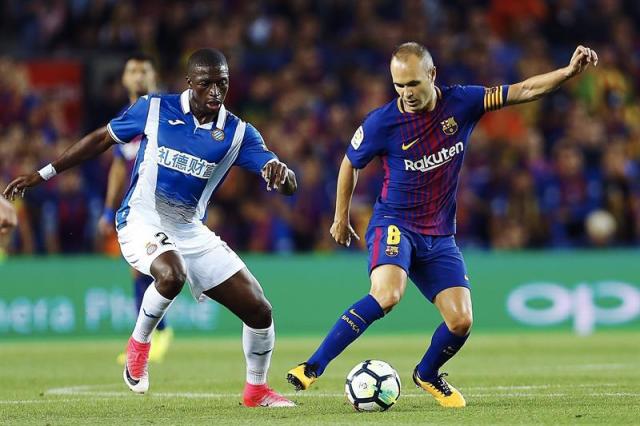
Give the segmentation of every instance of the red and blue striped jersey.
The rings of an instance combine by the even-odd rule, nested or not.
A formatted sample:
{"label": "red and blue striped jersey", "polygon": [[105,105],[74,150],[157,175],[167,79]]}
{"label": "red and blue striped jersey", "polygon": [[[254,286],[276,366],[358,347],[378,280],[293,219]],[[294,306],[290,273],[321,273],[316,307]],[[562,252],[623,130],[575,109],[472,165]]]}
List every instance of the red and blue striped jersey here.
{"label": "red and blue striped jersey", "polygon": [[415,113],[404,112],[399,98],[371,112],[355,133],[347,150],[347,157],[355,168],[362,169],[376,156],[381,157],[384,171],[383,186],[375,204],[370,226],[386,226],[394,224],[425,235],[450,235],[455,233],[456,195],[459,175],[470,134],[484,112],[499,109],[506,101],[509,86],[487,88],[480,86],[453,86],[436,88],[438,98],[434,111]]}

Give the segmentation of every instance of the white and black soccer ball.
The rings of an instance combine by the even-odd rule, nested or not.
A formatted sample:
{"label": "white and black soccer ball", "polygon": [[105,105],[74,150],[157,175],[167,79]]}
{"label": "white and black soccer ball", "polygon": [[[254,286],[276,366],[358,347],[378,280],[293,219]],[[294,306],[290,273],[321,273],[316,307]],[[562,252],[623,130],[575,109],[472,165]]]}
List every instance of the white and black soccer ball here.
{"label": "white and black soccer ball", "polygon": [[394,368],[384,361],[374,360],[366,360],[356,365],[347,375],[345,389],[347,399],[354,407],[357,411],[385,411],[392,407],[399,400],[401,385],[400,379]]}

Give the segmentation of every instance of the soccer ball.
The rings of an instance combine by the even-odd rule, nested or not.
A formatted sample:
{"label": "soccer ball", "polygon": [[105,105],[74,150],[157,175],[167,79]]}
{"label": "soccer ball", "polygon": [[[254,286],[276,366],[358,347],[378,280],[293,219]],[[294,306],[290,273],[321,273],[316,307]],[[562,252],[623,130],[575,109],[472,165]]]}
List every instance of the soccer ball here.
{"label": "soccer ball", "polygon": [[356,365],[348,374],[346,380],[345,391],[347,399],[354,407],[357,411],[383,411],[387,410],[393,406],[399,398],[400,394],[401,384],[400,379],[396,371],[387,362],[376,360],[366,360]]}

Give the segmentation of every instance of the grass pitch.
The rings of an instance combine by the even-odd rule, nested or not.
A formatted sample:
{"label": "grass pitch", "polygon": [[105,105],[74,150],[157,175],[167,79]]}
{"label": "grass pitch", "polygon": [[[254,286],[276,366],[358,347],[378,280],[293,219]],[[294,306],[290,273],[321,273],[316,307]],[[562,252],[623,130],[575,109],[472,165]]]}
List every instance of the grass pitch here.
{"label": "grass pitch", "polygon": [[[468,408],[457,410],[440,408],[431,397],[416,389],[409,376],[427,345],[428,336],[364,336],[331,364],[323,377],[307,393],[293,394],[284,379],[286,371],[309,355],[321,338],[282,338],[278,341],[272,364],[270,385],[291,396],[300,406],[292,409],[248,409],[240,405],[240,394],[244,381],[244,362],[239,338],[192,339],[177,337],[164,363],[150,366],[151,393],[143,396],[133,395],[122,382],[121,369],[115,362],[116,356],[127,340],[8,342],[0,343],[0,424],[260,424],[452,424],[638,424],[640,420],[640,333],[605,333],[583,338],[563,334],[473,335],[458,356],[446,366],[450,381],[466,396]],[[343,397],[344,377],[354,364],[368,358],[384,359],[400,372],[403,386],[401,399],[390,411],[381,413],[356,413]]]}

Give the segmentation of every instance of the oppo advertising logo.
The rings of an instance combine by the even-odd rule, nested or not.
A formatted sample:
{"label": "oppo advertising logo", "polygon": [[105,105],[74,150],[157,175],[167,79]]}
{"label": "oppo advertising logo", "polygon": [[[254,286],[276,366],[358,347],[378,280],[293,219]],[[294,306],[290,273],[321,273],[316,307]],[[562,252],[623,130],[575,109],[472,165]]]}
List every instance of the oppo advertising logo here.
{"label": "oppo advertising logo", "polygon": [[507,310],[512,317],[522,323],[535,326],[545,326],[558,324],[568,320],[572,320],[574,330],[579,334],[584,335],[592,333],[597,325],[611,325],[628,323],[640,318],[640,288],[632,284],[615,281],[604,281],[593,284],[581,283],[573,288],[569,288],[555,283],[539,282],[531,283],[520,286],[510,293],[507,300]]}

